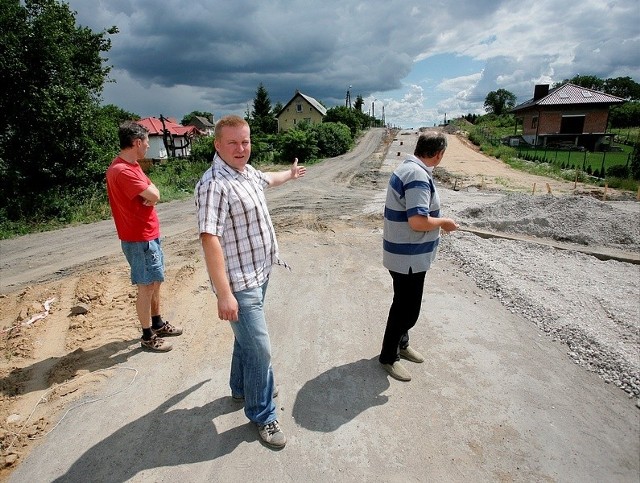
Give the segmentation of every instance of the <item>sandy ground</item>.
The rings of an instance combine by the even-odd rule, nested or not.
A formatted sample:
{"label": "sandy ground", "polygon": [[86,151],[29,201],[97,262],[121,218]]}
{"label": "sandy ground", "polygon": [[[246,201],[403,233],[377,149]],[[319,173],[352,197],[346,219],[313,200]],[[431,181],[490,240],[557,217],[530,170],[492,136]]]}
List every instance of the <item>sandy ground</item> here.
{"label": "sandy ground", "polygon": [[[269,191],[268,197],[283,257],[294,269],[274,271],[267,300],[282,423],[290,442],[285,450],[277,453],[261,446],[239,407],[230,401],[227,384],[232,334],[226,323],[218,321],[196,237],[193,201],[159,205],[167,264],[163,314],[186,328],[168,355],[141,351],[134,307],[135,294],[110,221],[0,242],[0,314],[4,358],[1,367],[0,426],[4,467],[0,476],[16,481],[85,481],[89,474],[96,481],[222,481],[242,476],[249,481],[272,477],[287,481],[637,481],[639,474],[638,347],[639,265],[632,263],[640,248],[638,202],[602,200],[602,190],[523,174],[478,153],[453,134],[440,174],[445,212],[459,219],[464,230],[444,239],[439,262],[429,274],[423,312],[412,339],[428,358],[424,365],[410,365],[415,379],[406,385],[390,379],[379,369],[376,358],[391,296],[390,278],[380,263],[381,211],[389,172],[415,144],[416,132],[390,134],[381,129],[368,132],[352,153],[310,167],[306,179]],[[593,249],[616,258],[605,260],[584,253]],[[481,231],[506,238],[477,237]],[[609,191],[608,198],[623,199],[621,194]]]}

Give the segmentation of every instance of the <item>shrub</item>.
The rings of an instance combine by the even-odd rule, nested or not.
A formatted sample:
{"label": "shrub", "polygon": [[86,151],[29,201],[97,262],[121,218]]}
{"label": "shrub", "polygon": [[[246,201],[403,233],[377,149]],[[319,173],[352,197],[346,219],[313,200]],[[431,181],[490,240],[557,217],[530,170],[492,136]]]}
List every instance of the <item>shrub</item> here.
{"label": "shrub", "polygon": [[335,123],[330,122],[319,124],[315,124],[309,129],[316,132],[319,151],[319,156],[324,157],[334,157],[343,154],[349,150],[353,143],[349,127],[340,122]]}
{"label": "shrub", "polygon": [[265,163],[272,163],[274,159],[277,142],[277,135],[271,134],[257,134],[251,136],[251,163],[255,165]]}
{"label": "shrub", "polygon": [[189,194],[193,193],[195,185],[202,175],[210,166],[212,160],[194,162],[186,159],[177,159],[172,158],[160,164],[153,165],[147,174],[161,192],[162,201],[168,201],[182,198],[185,194]]}
{"label": "shrub", "polygon": [[640,143],[636,143],[634,146],[634,150],[631,157],[630,168],[632,177],[636,180],[640,180]]}
{"label": "shrub", "polygon": [[213,135],[209,136],[199,136],[193,139],[191,147],[190,158],[193,161],[206,161],[211,162],[213,159],[215,151],[214,142],[214,136]]}
{"label": "shrub", "polygon": [[627,178],[623,179],[615,177],[607,177],[606,181],[609,187],[611,188],[630,191],[635,192],[638,190],[638,181]]}
{"label": "shrub", "polygon": [[291,129],[280,135],[279,140],[279,151],[278,162],[287,164],[292,163],[294,158],[298,158],[300,164],[308,164],[317,160],[319,151],[317,144],[316,132],[309,130]]}
{"label": "shrub", "polygon": [[481,145],[484,138],[483,137],[480,132],[474,129],[470,132],[468,137],[469,139],[474,145],[479,146]]}
{"label": "shrub", "polygon": [[630,169],[625,165],[617,165],[611,166],[606,170],[607,177],[628,178],[630,175]]}

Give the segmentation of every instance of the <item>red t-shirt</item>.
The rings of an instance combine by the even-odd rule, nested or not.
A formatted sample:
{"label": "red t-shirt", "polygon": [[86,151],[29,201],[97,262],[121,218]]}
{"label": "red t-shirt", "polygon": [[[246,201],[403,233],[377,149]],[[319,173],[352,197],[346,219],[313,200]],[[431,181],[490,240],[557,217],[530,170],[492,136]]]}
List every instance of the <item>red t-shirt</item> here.
{"label": "red t-shirt", "polygon": [[139,195],[152,184],[138,163],[132,164],[117,156],[106,171],[107,192],[112,214],[114,219],[119,239],[127,242],[147,241],[159,238],[160,233],[158,216],[154,206],[143,205],[144,199]]}

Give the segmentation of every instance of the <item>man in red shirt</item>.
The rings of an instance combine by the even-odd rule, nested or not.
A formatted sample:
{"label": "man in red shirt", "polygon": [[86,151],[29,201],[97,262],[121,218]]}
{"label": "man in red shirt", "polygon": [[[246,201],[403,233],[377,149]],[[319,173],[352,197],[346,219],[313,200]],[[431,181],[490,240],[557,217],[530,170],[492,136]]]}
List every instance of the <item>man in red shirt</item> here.
{"label": "man in red shirt", "polygon": [[143,159],[149,147],[148,133],[147,129],[132,121],[123,123],[119,128],[120,152],[106,171],[107,191],[112,214],[124,254],[131,268],[131,282],[137,286],[136,312],[142,328],[141,347],[154,351],[165,352],[171,350],[172,346],[163,337],[181,335],[182,329],[162,320],[160,313],[160,287],[164,279],[164,262],[160,239],[159,221],[155,207],[160,198],[159,190],[144,173],[137,160]]}

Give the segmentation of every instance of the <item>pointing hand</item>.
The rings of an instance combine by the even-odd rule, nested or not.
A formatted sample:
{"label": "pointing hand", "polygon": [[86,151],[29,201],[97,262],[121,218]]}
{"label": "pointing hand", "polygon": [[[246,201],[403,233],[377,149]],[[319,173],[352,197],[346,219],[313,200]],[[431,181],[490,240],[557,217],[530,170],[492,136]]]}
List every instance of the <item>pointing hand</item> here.
{"label": "pointing hand", "polygon": [[293,164],[291,168],[291,177],[292,179],[296,179],[302,177],[306,174],[306,168],[303,166],[298,166],[298,158],[295,158]]}

